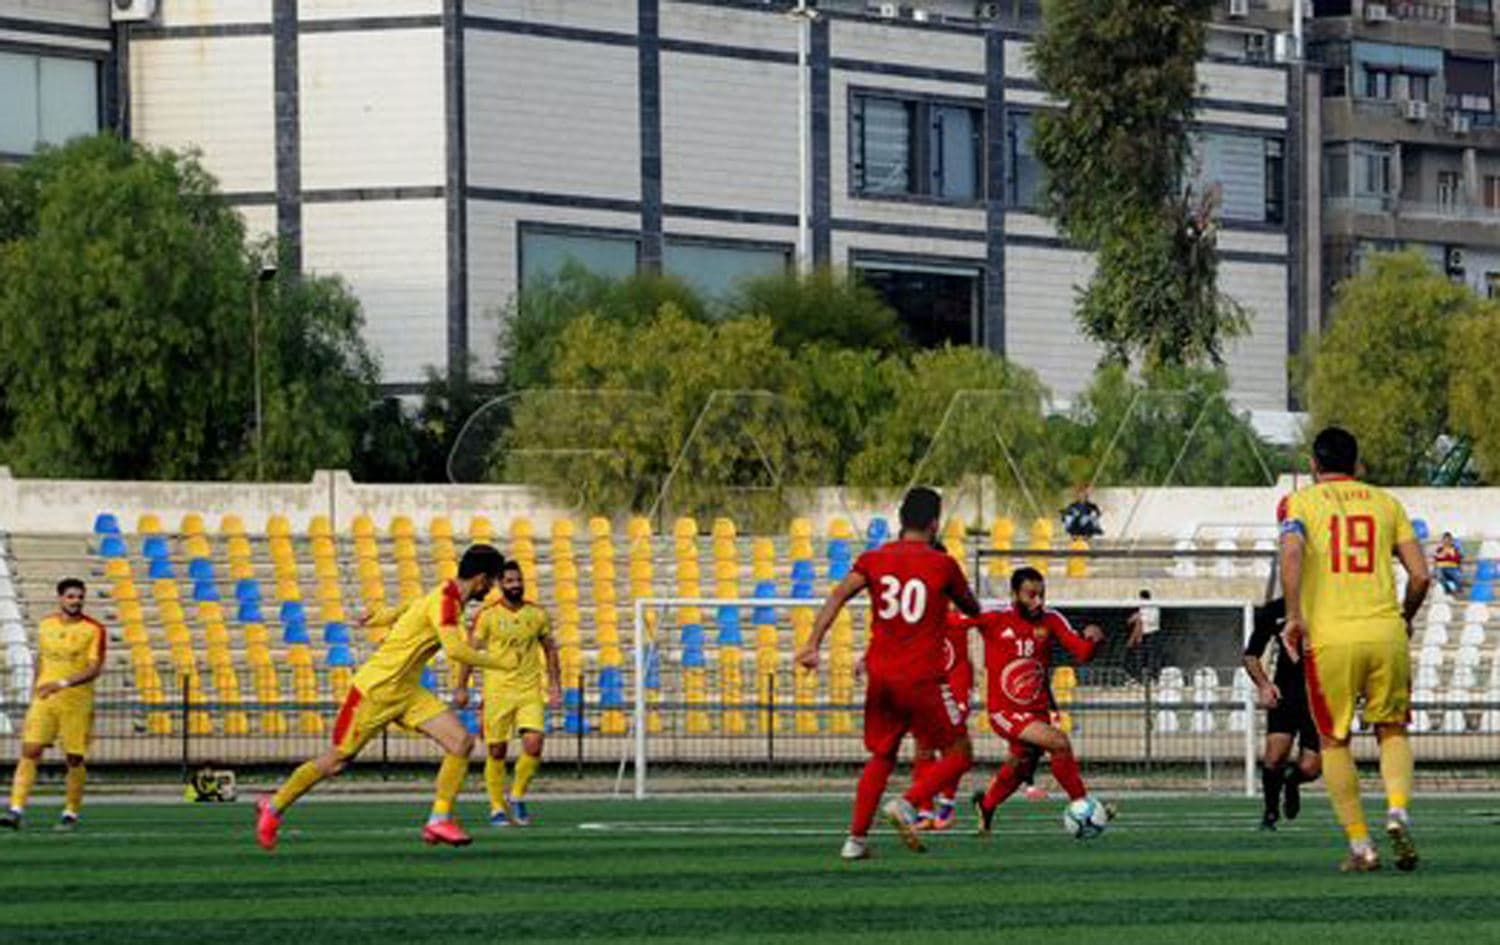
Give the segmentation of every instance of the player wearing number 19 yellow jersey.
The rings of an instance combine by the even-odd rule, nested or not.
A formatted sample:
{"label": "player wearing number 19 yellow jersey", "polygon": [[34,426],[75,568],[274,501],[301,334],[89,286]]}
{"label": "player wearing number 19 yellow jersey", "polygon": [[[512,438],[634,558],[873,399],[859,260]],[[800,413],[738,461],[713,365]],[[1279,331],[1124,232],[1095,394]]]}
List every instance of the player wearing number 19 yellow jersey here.
{"label": "player wearing number 19 yellow jersey", "polygon": [[[1414,764],[1406,731],[1409,712],[1410,662],[1408,647],[1410,622],[1422,605],[1429,583],[1424,557],[1404,508],[1390,493],[1352,478],[1357,464],[1357,443],[1350,433],[1332,426],[1315,438],[1312,469],[1317,483],[1288,497],[1279,511],[1282,570],[1287,609],[1285,637],[1287,652],[1303,656],[1309,702],[1322,742],[1323,768],[1334,809],[1349,838],[1350,854],[1343,867],[1349,871],[1366,871],[1379,868],[1360,806],[1357,774],[1348,743],[1357,700],[1363,699],[1365,721],[1376,728],[1389,810],[1386,830],[1393,840],[1398,868],[1412,870],[1417,863],[1407,812]],[[1410,576],[1404,601],[1397,602],[1393,555],[1398,556]]]}

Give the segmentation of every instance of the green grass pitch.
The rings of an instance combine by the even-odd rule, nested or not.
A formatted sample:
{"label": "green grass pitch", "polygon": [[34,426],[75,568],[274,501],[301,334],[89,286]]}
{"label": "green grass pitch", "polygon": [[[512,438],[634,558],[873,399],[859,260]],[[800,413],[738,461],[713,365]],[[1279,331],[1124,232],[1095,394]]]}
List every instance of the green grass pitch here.
{"label": "green grass pitch", "polygon": [[416,837],[425,806],[328,798],[305,803],[290,813],[280,850],[265,855],[252,843],[250,805],[94,805],[78,834],[52,832],[54,808],[38,807],[23,833],[0,836],[0,943],[64,943],[403,943],[757,942],[778,943],[1153,943],[1445,943],[1500,941],[1500,802],[1488,797],[1419,800],[1415,808],[1423,866],[1414,874],[1339,875],[1334,866],[1340,850],[1325,799],[1313,795],[1301,820],[1270,836],[1256,832],[1256,802],[1232,798],[1126,798],[1119,819],[1102,839],[1078,843],[1062,834],[1059,799],[1034,804],[1017,799],[1000,811],[995,838],[983,843],[970,835],[971,817],[920,857],[902,849],[887,830],[875,833],[876,859],[848,865],[838,859],[848,802],[836,799],[546,800],[534,800],[535,827],[505,830],[488,828],[472,800],[462,809],[477,842],[461,850],[425,848]]}

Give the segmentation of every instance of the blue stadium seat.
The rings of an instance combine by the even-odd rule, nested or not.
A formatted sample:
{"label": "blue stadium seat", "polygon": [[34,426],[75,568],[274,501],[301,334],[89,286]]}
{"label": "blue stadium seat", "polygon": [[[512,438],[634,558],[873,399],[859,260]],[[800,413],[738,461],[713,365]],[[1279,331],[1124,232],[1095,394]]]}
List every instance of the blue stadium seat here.
{"label": "blue stadium seat", "polygon": [[116,515],[109,513],[99,513],[94,520],[93,529],[94,534],[102,536],[109,535],[119,535],[121,530]]}
{"label": "blue stadium seat", "polygon": [[661,663],[659,651],[652,649],[647,656],[645,679],[645,687],[649,690],[659,690],[661,686]]}
{"label": "blue stadium seat", "polygon": [[838,582],[843,580],[848,574],[852,568],[852,563],[848,560],[842,560],[830,559],[827,574],[829,582]]}
{"label": "blue stadium seat", "polygon": [[263,599],[258,581],[252,578],[238,580],[235,585],[235,598],[241,602],[253,601],[258,603]]}
{"label": "blue stadium seat", "polygon": [[682,658],[682,665],[686,668],[701,668],[707,665],[706,655],[701,645],[700,646],[684,647]]}
{"label": "blue stadium seat", "polygon": [[238,604],[236,618],[240,623],[264,623],[264,618],[259,601],[251,600],[241,600]]}
{"label": "blue stadium seat", "polygon": [[216,602],[221,599],[217,586],[211,579],[206,581],[194,581],[193,598],[197,602]]}
{"label": "blue stadium seat", "polygon": [[809,560],[799,560],[792,563],[791,578],[794,583],[800,581],[814,581],[816,574],[814,563]]}
{"label": "blue stadium seat", "polygon": [[[767,625],[776,623],[776,616],[774,607],[755,607],[752,612],[752,623],[756,625]],[[776,597],[776,587],[774,581],[760,581],[755,586],[753,596],[759,599],[772,599]]]}
{"label": "blue stadium seat", "polygon": [[439,684],[439,680],[436,672],[431,666],[424,668],[421,675],[420,682],[421,686],[430,690],[436,690]]}
{"label": "blue stadium seat", "polygon": [[1493,559],[1486,559],[1478,562],[1476,573],[1476,581],[1492,582],[1500,577],[1500,562]]}
{"label": "blue stadium seat", "polygon": [[284,624],[283,631],[283,642],[288,645],[301,644],[305,645],[310,644],[311,640],[305,623],[298,622]]}
{"label": "blue stadium seat", "polygon": [[128,556],[128,548],[123,538],[117,534],[109,534],[102,539],[99,550],[101,556],[107,558],[124,558]]}
{"label": "blue stadium seat", "polygon": [[793,581],[789,597],[797,599],[812,599],[816,597],[815,588],[813,582],[809,581]]}
{"label": "blue stadium seat", "polygon": [[743,645],[738,609],[733,607],[721,607],[718,612],[716,621],[718,630],[717,642],[721,646],[739,646]]}
{"label": "blue stadium seat", "polygon": [[604,667],[599,671],[598,681],[601,691],[613,689],[623,690],[624,682],[623,670],[619,667]]}
{"label": "blue stadium seat", "polygon": [[705,634],[703,626],[699,624],[684,624],[681,629],[682,644],[684,648],[696,647],[701,648],[705,640]]}
{"label": "blue stadium seat", "polygon": [[481,720],[479,715],[475,710],[469,709],[460,711],[459,716],[467,731],[471,734],[477,735],[481,734],[482,726]]}
{"label": "blue stadium seat", "polygon": [[866,530],[866,549],[872,549],[876,548],[887,542],[890,537],[890,529],[888,521],[882,517],[876,517],[871,520]]}
{"label": "blue stadium seat", "polygon": [[607,709],[621,709],[627,707],[627,702],[623,690],[601,690],[599,701],[599,707]]}
{"label": "blue stadium seat", "polygon": [[142,546],[143,553],[148,559],[170,558],[170,547],[166,538],[159,535],[151,535],[146,538]]}
{"label": "blue stadium seat", "polygon": [[330,647],[327,653],[327,665],[331,667],[355,667],[356,662],[352,648],[346,644],[339,644]]}
{"label": "blue stadium seat", "polygon": [[170,580],[176,577],[170,560],[164,557],[150,559],[148,573],[150,580]]}
{"label": "blue stadium seat", "polygon": [[1470,597],[1471,602],[1489,603],[1495,601],[1495,592],[1494,583],[1490,581],[1481,581],[1475,583],[1471,590]]}
{"label": "blue stadium seat", "polygon": [[575,709],[583,704],[583,699],[581,690],[576,687],[563,688],[563,706],[568,709]]}
{"label": "blue stadium seat", "polygon": [[847,539],[833,539],[829,541],[827,548],[827,557],[831,560],[852,561],[852,549],[850,543]]}
{"label": "blue stadium seat", "polygon": [[214,567],[211,561],[205,558],[194,558],[189,562],[188,571],[189,577],[195,581],[212,581],[215,577]]}
{"label": "blue stadium seat", "polygon": [[329,622],[324,629],[324,639],[327,644],[333,645],[338,644],[347,645],[352,642],[351,634],[347,625],[341,622]]}
{"label": "blue stadium seat", "polygon": [[564,729],[567,734],[587,733],[588,729],[586,720],[584,716],[584,706],[581,692],[577,688],[563,690],[564,710]]}
{"label": "blue stadium seat", "polygon": [[303,603],[299,601],[285,601],[280,605],[279,618],[282,623],[305,622],[306,617]]}
{"label": "blue stadium seat", "polygon": [[1427,541],[1430,537],[1431,532],[1428,524],[1426,520],[1421,518],[1416,518],[1411,522],[1415,535],[1419,541]]}

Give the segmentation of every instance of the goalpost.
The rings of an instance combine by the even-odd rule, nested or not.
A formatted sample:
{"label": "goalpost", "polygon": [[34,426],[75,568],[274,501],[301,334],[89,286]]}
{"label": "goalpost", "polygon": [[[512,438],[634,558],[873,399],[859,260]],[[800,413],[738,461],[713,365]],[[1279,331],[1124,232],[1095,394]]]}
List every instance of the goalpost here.
{"label": "goalpost", "polygon": [[[867,642],[868,603],[862,595],[847,606],[826,638],[819,669],[810,673],[794,666],[794,653],[807,637],[824,597],[652,597],[634,601],[628,734],[621,747],[621,779],[627,763],[633,768],[633,797],[664,792],[652,779],[653,772],[675,772],[672,786],[698,789],[730,777],[741,790],[752,777],[774,790],[840,789],[865,758],[860,724],[864,686],[855,666]],[[1125,651],[1126,620],[1144,601],[1122,595],[1053,600],[1077,629],[1097,621],[1109,637],[1093,663],[1079,667],[1058,651],[1050,680],[1057,709],[1053,720],[1071,733],[1087,777],[1120,789],[1211,790],[1238,787],[1253,796],[1260,732],[1253,690],[1238,661],[1252,628],[1255,603],[1244,599],[1173,597],[1149,601],[1160,613],[1158,636],[1142,654]],[[1005,749],[985,719],[982,643],[971,633],[970,652],[976,675],[969,725],[976,749],[976,770],[989,774]],[[987,610],[1005,603],[993,596],[981,602]]]}

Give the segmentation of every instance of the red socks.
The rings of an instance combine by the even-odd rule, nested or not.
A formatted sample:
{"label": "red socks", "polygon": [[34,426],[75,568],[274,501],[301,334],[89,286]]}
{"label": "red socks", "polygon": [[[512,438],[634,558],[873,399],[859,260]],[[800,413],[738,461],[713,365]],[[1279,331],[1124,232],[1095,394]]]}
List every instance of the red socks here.
{"label": "red socks", "polygon": [[895,759],[879,756],[872,756],[866,764],[858,783],[849,835],[861,838],[867,836],[874,819],[879,802],[895,766]]}
{"label": "red socks", "polygon": [[1071,800],[1076,800],[1086,796],[1087,792],[1082,780],[1076,757],[1069,751],[1049,753],[1050,763],[1053,776]]}
{"label": "red socks", "polygon": [[1024,781],[1022,767],[1006,761],[1001,767],[988,787],[981,803],[986,810],[994,810],[1017,790]]}
{"label": "red socks", "polygon": [[962,778],[972,765],[972,760],[968,751],[951,751],[925,768],[903,797],[915,806],[928,801],[943,787]]}

